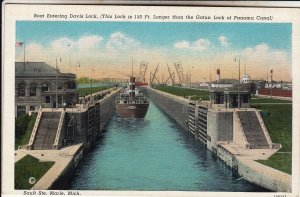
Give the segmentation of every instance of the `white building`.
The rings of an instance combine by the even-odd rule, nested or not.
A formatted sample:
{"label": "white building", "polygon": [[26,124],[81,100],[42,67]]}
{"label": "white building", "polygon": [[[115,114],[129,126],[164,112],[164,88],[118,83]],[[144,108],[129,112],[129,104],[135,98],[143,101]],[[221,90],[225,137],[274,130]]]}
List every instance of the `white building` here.
{"label": "white building", "polygon": [[250,75],[245,73],[243,76],[242,81],[242,83],[250,83]]}

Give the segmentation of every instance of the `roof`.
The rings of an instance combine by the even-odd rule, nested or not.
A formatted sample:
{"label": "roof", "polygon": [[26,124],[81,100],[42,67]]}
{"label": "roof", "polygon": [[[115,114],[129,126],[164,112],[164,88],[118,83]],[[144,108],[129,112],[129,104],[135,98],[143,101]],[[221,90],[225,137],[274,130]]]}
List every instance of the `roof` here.
{"label": "roof", "polygon": [[209,92],[211,93],[225,93],[223,92],[227,90],[222,88],[220,89],[214,89]]}
{"label": "roof", "polygon": [[240,93],[241,94],[252,94],[248,91],[244,91],[240,90],[242,91],[231,90],[229,91],[224,91],[224,94],[238,94],[239,91]]}
{"label": "roof", "polygon": [[251,92],[251,83],[247,83],[249,84],[240,84],[240,87],[238,88],[238,85],[239,84],[233,84],[233,86],[229,88],[216,88],[211,90],[210,92],[213,93],[219,93],[223,92],[229,94],[227,93],[233,94],[238,92],[238,89],[241,89],[240,90],[240,92],[243,93]]}
{"label": "roof", "polygon": [[[49,65],[44,62],[25,62],[25,66],[24,67],[24,62],[15,62],[15,75],[18,76],[30,75],[30,76],[34,75],[38,76],[43,75],[56,75],[56,69],[53,67]],[[60,73],[59,70],[58,73]]]}

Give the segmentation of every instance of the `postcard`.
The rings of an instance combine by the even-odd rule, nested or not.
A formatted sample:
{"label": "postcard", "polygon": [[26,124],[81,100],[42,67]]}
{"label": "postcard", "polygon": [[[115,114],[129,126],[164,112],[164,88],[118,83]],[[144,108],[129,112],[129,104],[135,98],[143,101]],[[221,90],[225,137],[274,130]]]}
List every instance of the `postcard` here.
{"label": "postcard", "polygon": [[298,8],[193,6],[179,5],[95,5],[16,3],[5,2],[4,6],[2,79],[3,85],[2,110],[3,195],[28,195],[141,196],[256,196],[294,197],[299,196],[299,72],[300,28],[299,23],[300,13]]}

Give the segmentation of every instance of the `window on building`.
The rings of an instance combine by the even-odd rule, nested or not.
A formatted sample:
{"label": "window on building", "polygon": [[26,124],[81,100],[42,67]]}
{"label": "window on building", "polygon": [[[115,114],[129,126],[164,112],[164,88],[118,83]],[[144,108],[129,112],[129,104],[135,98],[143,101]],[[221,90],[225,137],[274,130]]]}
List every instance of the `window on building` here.
{"label": "window on building", "polygon": [[76,83],[73,81],[72,81],[68,83],[68,89],[76,89]]}
{"label": "window on building", "polygon": [[62,103],[62,96],[58,96],[58,103]]}
{"label": "window on building", "polygon": [[30,106],[30,111],[34,111],[35,110],[35,106]]}
{"label": "window on building", "polygon": [[243,101],[244,103],[248,103],[249,102],[249,98],[248,95],[244,95],[243,97]]}
{"label": "window on building", "polygon": [[19,83],[18,88],[18,96],[21,97],[25,97],[25,86],[24,82],[20,82],[22,83]]}
{"label": "window on building", "polygon": [[49,89],[48,88],[48,84],[44,82],[42,86],[42,92],[48,91]]}
{"label": "window on building", "polygon": [[36,83],[31,83],[30,86],[30,96],[32,97],[36,96],[36,93],[37,87]]}
{"label": "window on building", "polygon": [[50,96],[46,96],[45,98],[45,102],[48,103],[52,102],[51,101]]}

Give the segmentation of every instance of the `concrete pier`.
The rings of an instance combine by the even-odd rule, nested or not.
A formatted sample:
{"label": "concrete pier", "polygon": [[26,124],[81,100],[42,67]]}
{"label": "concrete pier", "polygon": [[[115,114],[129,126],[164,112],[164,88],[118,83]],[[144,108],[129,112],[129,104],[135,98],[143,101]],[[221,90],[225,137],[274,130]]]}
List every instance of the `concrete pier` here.
{"label": "concrete pier", "polygon": [[15,162],[21,159],[28,154],[38,159],[42,162],[51,161],[56,162],[46,173],[31,189],[36,190],[59,189],[63,189],[72,176],[75,169],[83,155],[83,149],[82,144],[77,144],[72,146],[66,147],[59,150],[32,150],[20,149],[16,151]]}
{"label": "concrete pier", "polygon": [[186,99],[163,92],[151,88],[147,88],[147,92],[150,97],[152,102],[153,102],[157,105],[166,113],[176,121],[180,126],[186,130],[188,130],[188,119],[187,119],[189,112],[189,104]]}
{"label": "concrete pier", "polygon": [[[49,170],[31,189],[37,190],[56,189],[64,189],[75,171],[78,164],[83,156],[94,143],[94,142],[115,110],[115,101],[120,89],[110,89],[88,96],[78,104],[72,108],[48,109],[40,109],[27,149],[18,149],[15,153],[15,163],[28,154],[42,161],[54,161],[55,163]],[[56,138],[45,145],[38,142],[39,146],[34,146],[37,140],[43,143],[48,140],[40,138],[47,138],[48,135],[40,132],[39,129],[45,130],[42,121],[43,117],[43,113],[47,114],[48,119],[51,113],[57,114],[61,114],[58,123],[56,120],[56,126],[51,125],[52,130],[48,131]]]}
{"label": "concrete pier", "polygon": [[281,148],[281,144],[274,144],[271,139],[258,110],[252,108],[230,109],[225,106],[217,104],[213,104],[208,101],[193,101],[148,87],[147,90],[151,100],[163,110],[179,124],[184,129],[189,132],[206,145],[207,148],[215,154],[230,167],[246,180],[250,182],[270,190],[280,192],[291,192],[291,175],[282,172],[267,166],[260,164],[254,160],[265,160],[269,158]]}

